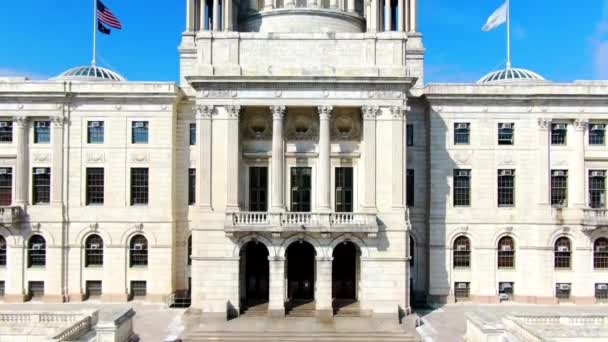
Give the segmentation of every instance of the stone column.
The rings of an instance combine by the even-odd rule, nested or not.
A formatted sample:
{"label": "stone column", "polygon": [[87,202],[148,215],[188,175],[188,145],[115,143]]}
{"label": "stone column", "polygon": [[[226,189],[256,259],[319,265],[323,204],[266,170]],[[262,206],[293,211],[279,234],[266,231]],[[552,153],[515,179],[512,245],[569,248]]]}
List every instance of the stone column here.
{"label": "stone column", "polygon": [[226,210],[234,212],[239,210],[239,163],[240,159],[239,118],[241,107],[239,106],[226,106],[226,110],[228,118],[227,125],[226,148],[227,148],[227,181],[227,197]]}
{"label": "stone column", "polygon": [[213,7],[212,11],[213,15],[212,26],[211,30],[216,31],[220,30],[219,25],[219,21],[220,23],[219,16],[219,0],[213,0]]}
{"label": "stone column", "polygon": [[285,0],[284,3],[284,8],[291,8],[295,7],[295,0]]}
{"label": "stone column", "polygon": [[319,150],[318,157],[319,161],[318,166],[319,167],[318,174],[319,174],[318,181],[319,186],[317,198],[318,200],[318,210],[321,212],[327,212],[331,211],[330,196],[330,185],[331,173],[330,152],[331,148],[330,139],[330,119],[333,108],[332,106],[319,106],[318,108],[320,125],[319,126]]}
{"label": "stone column", "polygon": [[265,0],[264,3],[264,10],[272,10],[274,6],[273,5],[273,0]]}
{"label": "stone column", "polygon": [[547,205],[550,203],[549,196],[550,163],[550,141],[549,137],[551,124],[551,120],[546,118],[538,118],[537,121],[539,129],[538,134],[538,186],[539,184],[538,194],[539,198],[537,202],[541,205]]}
{"label": "stone column", "polygon": [[331,9],[337,9],[338,7],[338,1],[336,0],[330,0],[330,1],[329,5]]}
{"label": "stone column", "polygon": [[363,206],[366,211],[376,212],[376,119],[379,109],[377,106],[366,106],[362,108],[363,114],[363,149],[364,171],[364,193]]}
{"label": "stone column", "polygon": [[317,8],[318,6],[317,0],[307,0],[307,8]]}
{"label": "stone column", "polygon": [[410,2],[409,20],[410,22],[410,32],[417,32],[417,0],[409,0]]}
{"label": "stone column", "polygon": [[285,311],[286,292],[285,285],[285,257],[269,257],[269,303],[268,312],[270,316],[285,316]]}
{"label": "stone column", "polygon": [[51,203],[54,205],[61,206],[63,202],[62,196],[63,194],[63,148],[64,126],[66,119],[63,115],[51,117],[52,127],[51,135],[52,147],[52,159],[51,182]]}
{"label": "stone column", "polygon": [[271,164],[272,164],[271,183],[271,192],[272,196],[271,207],[271,211],[276,212],[281,212],[285,210],[284,191],[285,193],[283,178],[284,180],[284,149],[283,126],[283,120],[286,107],[284,106],[271,106],[270,109],[272,113],[273,119],[272,155]]}
{"label": "stone column", "polygon": [[333,258],[329,257],[316,257],[316,275],[315,292],[316,312],[318,317],[322,319],[332,319],[333,315],[332,298],[332,266]]}
{"label": "stone column", "polygon": [[392,20],[391,15],[391,9],[390,0],[385,0],[384,11],[384,31],[391,31],[392,22],[390,21]]}
{"label": "stone column", "polygon": [[186,31],[189,32],[194,31],[194,23],[196,19],[194,13],[195,13],[194,8],[194,1],[199,1],[197,0],[189,0],[187,1],[186,22]]}
{"label": "stone column", "polygon": [[406,13],[404,6],[404,4],[405,0],[398,0],[398,14],[397,21],[398,19],[397,26],[397,31],[402,32],[404,32],[404,21]]}
{"label": "stone column", "polygon": [[17,153],[16,169],[14,173],[16,178],[15,199],[15,205],[25,207],[28,202],[28,181],[30,172],[28,166],[29,153],[28,152],[28,139],[27,135],[28,127],[28,117],[15,117],[14,122],[16,135]]}
{"label": "stone column", "polygon": [[231,31],[233,30],[232,26],[233,1],[231,0],[224,0],[223,14],[225,21],[224,19],[223,31]]}
{"label": "stone column", "polygon": [[576,159],[573,169],[569,173],[568,177],[574,180],[574,186],[572,190],[572,204],[576,207],[582,208],[585,207],[585,182],[586,178],[585,171],[585,135],[588,125],[588,120],[584,119],[578,119],[574,121],[575,133],[573,143]]}
{"label": "stone column", "polygon": [[355,12],[355,0],[348,0],[347,2],[348,6],[347,11],[350,12]]}
{"label": "stone column", "polygon": [[392,116],[392,142],[392,165],[392,206],[394,210],[404,210],[405,207],[404,202],[404,184],[405,174],[404,170],[405,162],[404,115],[404,111],[403,107],[391,107],[390,109]]}
{"label": "stone column", "polygon": [[196,198],[199,205],[203,210],[212,211],[212,117],[214,110],[214,106],[204,106],[200,105],[196,106],[197,134],[197,141],[199,149],[197,176],[198,184],[196,188]]}
{"label": "stone column", "polygon": [[400,12],[403,16],[404,20],[404,32],[409,32],[410,30],[410,20],[411,4],[411,0],[404,0],[404,10]]}

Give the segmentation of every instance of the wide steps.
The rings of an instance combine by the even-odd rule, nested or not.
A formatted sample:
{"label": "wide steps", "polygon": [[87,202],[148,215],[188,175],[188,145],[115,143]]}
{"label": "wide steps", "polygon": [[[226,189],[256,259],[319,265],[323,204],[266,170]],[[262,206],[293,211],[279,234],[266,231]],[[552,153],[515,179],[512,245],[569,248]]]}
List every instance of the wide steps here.
{"label": "wide steps", "polygon": [[196,331],[189,334],[183,338],[183,342],[225,341],[229,342],[276,341],[293,342],[316,341],[322,342],[326,341],[345,342],[365,342],[374,341],[397,342],[413,342],[418,341],[415,337],[404,332],[329,332],[325,333],[317,332],[208,332]]}

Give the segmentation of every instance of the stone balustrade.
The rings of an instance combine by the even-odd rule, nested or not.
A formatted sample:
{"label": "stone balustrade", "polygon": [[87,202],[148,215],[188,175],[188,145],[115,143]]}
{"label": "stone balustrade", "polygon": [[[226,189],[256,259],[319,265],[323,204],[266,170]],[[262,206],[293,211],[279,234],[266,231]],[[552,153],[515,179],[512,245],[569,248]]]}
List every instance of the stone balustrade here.
{"label": "stone balustrade", "polygon": [[608,226],[608,209],[583,209],[583,223],[586,229],[590,229],[591,230],[595,229],[599,226]]}
{"label": "stone balustrade", "polygon": [[83,318],[84,313],[69,313],[47,312],[49,313],[41,312],[28,312],[30,311],[16,312],[5,311],[0,313],[0,325],[19,324],[38,324],[48,326],[60,326],[78,321]]}
{"label": "stone balustrade", "polygon": [[0,209],[0,222],[2,223],[9,224],[14,222],[17,221],[20,216],[21,212],[21,207],[17,206],[1,206]]}
{"label": "stone balustrade", "polygon": [[296,212],[273,213],[267,212],[226,212],[225,229],[226,233],[245,232],[280,232],[287,231],[291,232],[298,231],[321,232],[343,232],[364,233],[373,234],[377,233],[378,227],[376,219],[376,214],[368,213],[330,213]]}
{"label": "stone balustrade", "polygon": [[91,317],[87,316],[73,324],[69,327],[53,337],[52,340],[59,341],[71,341],[76,340],[91,330],[92,325],[91,322]]}

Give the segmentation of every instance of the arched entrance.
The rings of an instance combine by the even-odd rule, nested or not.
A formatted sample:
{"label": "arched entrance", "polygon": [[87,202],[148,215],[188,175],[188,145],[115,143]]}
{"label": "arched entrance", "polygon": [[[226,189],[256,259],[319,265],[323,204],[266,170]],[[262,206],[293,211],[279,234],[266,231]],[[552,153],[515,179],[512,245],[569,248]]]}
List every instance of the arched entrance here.
{"label": "arched entrance", "polygon": [[316,253],[314,248],[310,243],[303,241],[297,241],[288,246],[286,253],[287,262],[288,296],[288,300],[293,308],[294,307],[314,300],[315,278],[315,257]]}
{"label": "arched entrance", "polygon": [[245,311],[253,307],[262,306],[265,308],[269,298],[269,263],[268,259],[269,253],[265,245],[257,241],[250,241],[242,247],[240,254],[240,286],[241,308]]}
{"label": "arched entrance", "polygon": [[357,302],[359,269],[360,266],[359,251],[356,245],[348,240],[336,245],[333,251],[332,274],[332,294],[334,310],[336,314],[345,310],[354,308],[353,304]]}

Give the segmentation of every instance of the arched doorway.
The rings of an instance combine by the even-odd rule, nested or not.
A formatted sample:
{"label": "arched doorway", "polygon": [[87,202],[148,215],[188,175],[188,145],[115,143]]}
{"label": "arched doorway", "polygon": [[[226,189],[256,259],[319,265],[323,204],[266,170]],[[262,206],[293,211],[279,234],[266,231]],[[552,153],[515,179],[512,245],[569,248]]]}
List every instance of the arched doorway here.
{"label": "arched doorway", "polygon": [[315,278],[315,257],[316,253],[314,248],[310,243],[303,241],[299,241],[291,244],[287,249],[286,255],[287,261],[288,299],[292,308],[314,300]]}
{"label": "arched doorway", "polygon": [[358,283],[360,262],[359,257],[359,251],[356,245],[348,240],[336,245],[333,251],[332,272],[332,293],[334,313],[339,315],[342,312],[351,311],[357,307],[356,303],[358,299]]}
{"label": "arched doorway", "polygon": [[244,311],[254,307],[261,307],[268,303],[269,295],[269,263],[268,258],[269,254],[268,250],[264,244],[257,241],[251,241],[243,246],[240,253],[241,299],[241,307]]}

